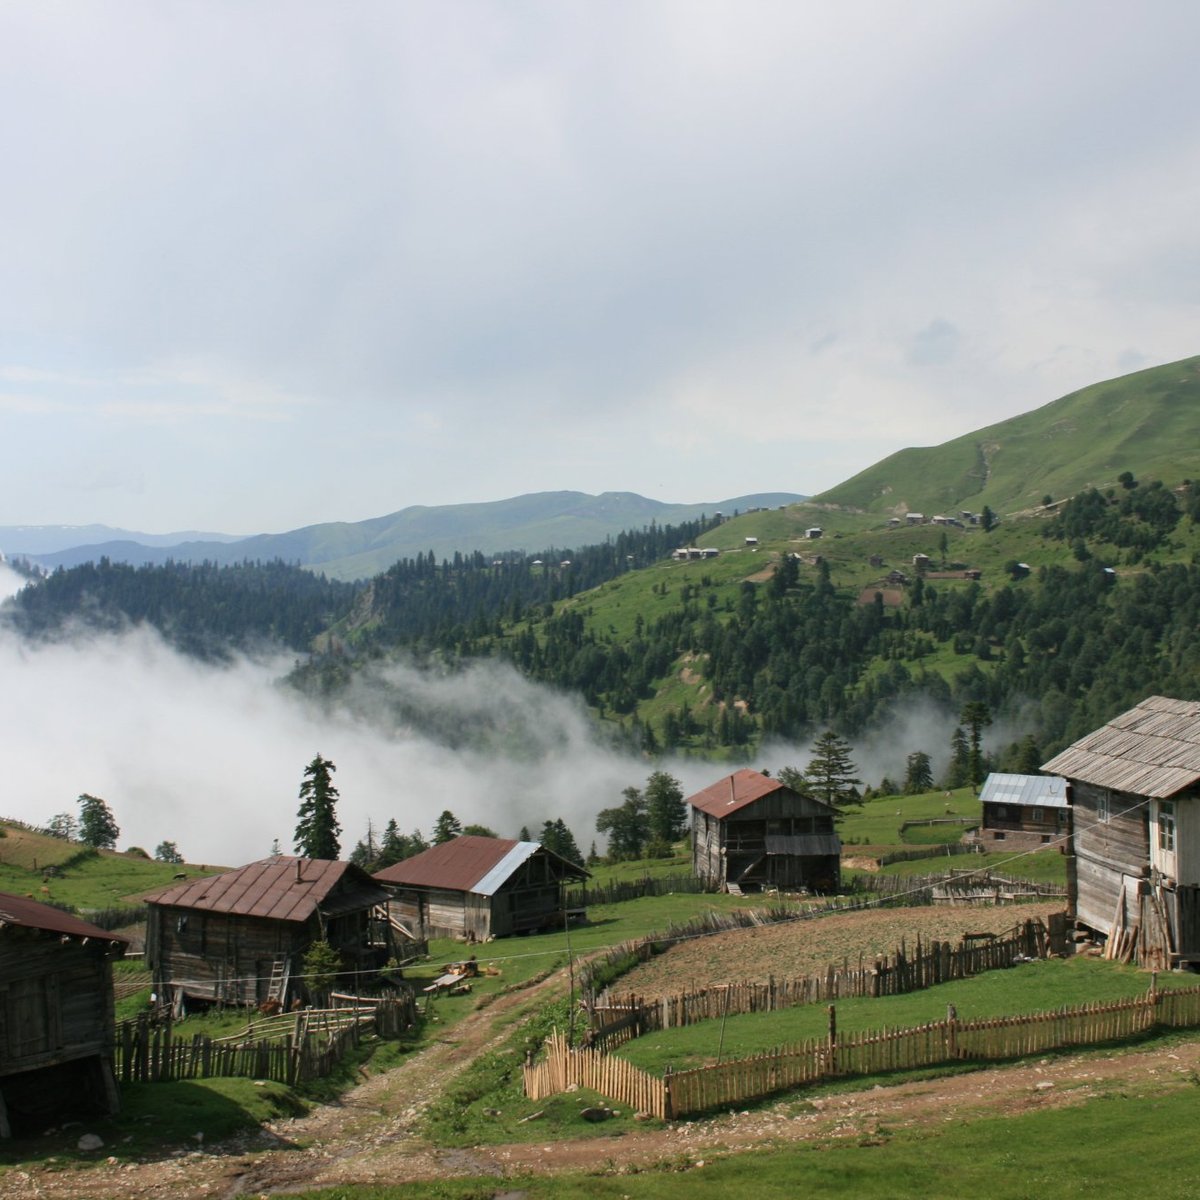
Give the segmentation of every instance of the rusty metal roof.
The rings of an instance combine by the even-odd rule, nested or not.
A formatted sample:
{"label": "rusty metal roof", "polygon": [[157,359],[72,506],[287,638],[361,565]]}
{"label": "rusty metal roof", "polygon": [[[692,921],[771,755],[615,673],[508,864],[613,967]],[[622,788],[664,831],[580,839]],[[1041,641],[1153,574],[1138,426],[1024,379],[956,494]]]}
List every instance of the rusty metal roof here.
{"label": "rusty metal roof", "polygon": [[0,928],[7,926],[19,926],[75,938],[87,938],[125,944],[127,939],[86,922],[64,911],[28,898],[0,892]]}
{"label": "rusty metal roof", "polygon": [[1200,781],[1200,702],[1152,696],[1067,748],[1043,765],[1042,770],[1116,791],[1161,799],[1172,796]]}
{"label": "rusty metal roof", "polygon": [[[737,812],[761,798],[779,790],[790,791],[781,781],[751,769],[743,768],[689,797],[686,803],[710,815],[721,818]],[[831,811],[830,807],[818,798],[805,796],[814,804]]]}
{"label": "rusty metal roof", "polygon": [[389,885],[399,884],[493,895],[508,880],[521,864],[540,852],[565,865],[565,877],[588,878],[588,872],[537,843],[474,835],[462,835],[377,872],[373,878]]}
{"label": "rusty metal roof", "polygon": [[180,883],[145,896],[148,903],[233,915],[303,923],[319,911],[331,916],[386,902],[388,894],[361,869],[346,861],[309,859],[280,855],[255,862],[236,870]]}

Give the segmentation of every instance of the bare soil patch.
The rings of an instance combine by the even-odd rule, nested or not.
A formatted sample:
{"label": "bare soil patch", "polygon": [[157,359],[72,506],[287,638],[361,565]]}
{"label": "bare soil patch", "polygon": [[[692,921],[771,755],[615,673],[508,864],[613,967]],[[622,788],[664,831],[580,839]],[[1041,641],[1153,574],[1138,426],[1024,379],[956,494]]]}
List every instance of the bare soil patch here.
{"label": "bare soil patch", "polygon": [[764,982],[771,978],[793,978],[823,973],[831,966],[854,965],[891,953],[904,942],[911,948],[918,939],[956,942],[967,932],[1005,933],[1018,923],[1036,917],[1045,920],[1051,912],[1061,911],[1061,902],[1006,907],[968,908],[915,907],[879,909],[839,914],[771,926],[742,929],[684,941],[627,974],[613,986],[613,992],[650,998],[695,990],[726,982]]}

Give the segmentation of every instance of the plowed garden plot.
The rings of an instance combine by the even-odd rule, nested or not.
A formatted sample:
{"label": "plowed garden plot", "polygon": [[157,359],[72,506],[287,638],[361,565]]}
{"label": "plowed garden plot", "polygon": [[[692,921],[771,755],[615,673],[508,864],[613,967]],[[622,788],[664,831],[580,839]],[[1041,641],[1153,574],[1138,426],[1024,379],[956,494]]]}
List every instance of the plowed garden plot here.
{"label": "plowed garden plot", "polygon": [[958,942],[965,932],[1005,933],[1019,923],[1036,917],[1045,921],[1050,913],[1062,910],[1061,901],[1041,904],[978,908],[892,908],[838,914],[776,925],[735,930],[679,943],[620,978],[612,987],[612,993],[650,998],[696,990],[725,982],[764,982],[773,976],[777,979],[801,977],[825,972],[829,966],[853,965],[892,953],[904,940],[910,948],[918,939]]}

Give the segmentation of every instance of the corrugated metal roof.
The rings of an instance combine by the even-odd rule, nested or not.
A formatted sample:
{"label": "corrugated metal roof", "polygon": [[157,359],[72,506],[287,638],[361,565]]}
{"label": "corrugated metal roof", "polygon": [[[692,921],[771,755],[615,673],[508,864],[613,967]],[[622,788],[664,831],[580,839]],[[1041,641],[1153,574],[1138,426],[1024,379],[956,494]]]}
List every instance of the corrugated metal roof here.
{"label": "corrugated metal roof", "polygon": [[374,878],[382,883],[437,887],[461,891],[474,891],[476,884],[486,876],[516,847],[523,844],[514,840],[472,835],[462,835],[395,864],[375,874]]}
{"label": "corrugated metal roof", "polygon": [[1043,770],[1112,790],[1156,798],[1168,798],[1200,781],[1200,702],[1152,696],[1072,745],[1043,765]]}
{"label": "corrugated metal roof", "polygon": [[1066,808],[1068,804],[1065,778],[1055,775],[1045,775],[1041,776],[993,772],[986,778],[980,793],[980,803],[995,803],[1056,808]]}
{"label": "corrugated metal roof", "polygon": [[0,892],[0,925],[14,925],[72,937],[94,939],[125,944],[127,939],[86,922],[68,913],[32,899]]}
{"label": "corrugated metal roof", "polygon": [[[727,816],[778,790],[790,790],[779,780],[747,768],[743,768],[689,797],[687,801],[691,806],[718,818]],[[806,797],[815,804],[832,811],[823,801],[813,797]]]}
{"label": "corrugated metal roof", "polygon": [[395,864],[375,874],[374,879],[386,884],[430,887],[490,896],[495,894],[522,864],[540,852],[565,865],[564,877],[587,878],[589,872],[536,843],[473,835],[463,835]]}
{"label": "corrugated metal roof", "polygon": [[[252,863],[233,871],[192,880],[149,894],[145,899],[150,903],[242,916],[301,923],[308,921],[318,910],[334,915],[385,902],[388,894],[363,871],[349,862],[300,858],[279,855]],[[344,879],[349,889],[335,896]]]}

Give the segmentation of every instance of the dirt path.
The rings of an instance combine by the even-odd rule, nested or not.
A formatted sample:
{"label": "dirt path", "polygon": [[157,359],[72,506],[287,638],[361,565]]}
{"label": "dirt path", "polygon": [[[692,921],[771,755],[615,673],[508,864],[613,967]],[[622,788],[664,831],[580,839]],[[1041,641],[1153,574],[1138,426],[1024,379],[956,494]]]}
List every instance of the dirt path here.
{"label": "dirt path", "polygon": [[606,1138],[456,1149],[433,1148],[417,1131],[424,1108],[475,1056],[510,1036],[511,1024],[497,1032],[498,1019],[562,981],[553,976],[535,989],[507,996],[462,1020],[447,1036],[393,1070],[368,1079],[335,1105],[321,1106],[308,1115],[223,1144],[144,1163],[103,1162],[79,1170],[44,1167],[0,1176],[0,1196],[5,1200],[228,1199],[351,1184],[399,1184],[406,1181],[460,1175],[495,1175],[499,1184],[505,1175],[605,1168],[615,1162],[642,1164],[685,1158],[697,1162],[742,1149],[838,1138],[871,1139],[886,1130],[933,1126],[978,1115],[1001,1115],[1081,1103],[1112,1088],[1133,1089],[1186,1077],[1200,1070],[1200,1041],[1140,1052],[1080,1055],[812,1099],[795,1096],[753,1113],[734,1113]]}

